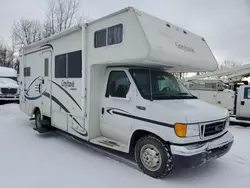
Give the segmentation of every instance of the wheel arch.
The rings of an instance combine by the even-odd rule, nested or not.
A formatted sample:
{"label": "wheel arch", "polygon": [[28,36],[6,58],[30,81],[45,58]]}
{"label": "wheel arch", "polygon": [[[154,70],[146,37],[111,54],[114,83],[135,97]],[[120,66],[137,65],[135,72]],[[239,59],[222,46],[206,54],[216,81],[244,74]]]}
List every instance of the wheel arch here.
{"label": "wheel arch", "polygon": [[[36,115],[34,114],[38,111],[40,111],[40,114],[41,112],[40,108],[36,106],[37,107],[34,107],[31,113],[31,116]],[[42,115],[43,114],[41,114],[41,115]]]}
{"label": "wheel arch", "polygon": [[129,145],[129,153],[133,153],[134,151],[135,146],[137,141],[141,138],[147,135],[152,135],[159,139],[160,140],[164,143],[168,143],[156,132],[151,130],[142,129],[139,129],[135,130],[132,134],[130,138]]}

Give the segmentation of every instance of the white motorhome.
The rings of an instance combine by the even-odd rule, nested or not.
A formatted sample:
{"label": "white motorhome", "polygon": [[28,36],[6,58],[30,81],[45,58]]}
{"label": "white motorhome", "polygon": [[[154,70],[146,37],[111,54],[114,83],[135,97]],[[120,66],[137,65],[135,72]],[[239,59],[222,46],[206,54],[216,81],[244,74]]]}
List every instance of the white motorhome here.
{"label": "white motorhome", "polygon": [[[248,123],[250,122],[250,86],[247,80],[244,80],[244,78],[250,76],[250,63],[245,65],[239,66],[223,70],[212,72],[207,73],[202,75],[187,78],[185,84],[192,94],[196,96],[201,100],[205,101],[218,106],[226,108],[230,112],[233,121]],[[222,80],[217,80],[222,77],[225,78]],[[217,77],[217,79],[210,78]]]}
{"label": "white motorhome", "polygon": [[18,102],[19,100],[19,86],[17,82],[17,73],[15,69],[6,67],[0,67],[0,102],[7,101],[14,101]]}
{"label": "white motorhome", "polygon": [[200,165],[211,159],[220,157],[229,151],[233,141],[233,135],[228,131],[229,121],[229,115],[228,111],[199,100],[195,97],[169,72],[176,71],[211,71],[217,69],[217,63],[207,44],[203,38],[179,27],[164,21],[133,8],[129,7],[84,25],[73,27],[56,35],[25,47],[21,52],[21,90],[20,109],[31,117],[35,116],[36,131],[44,132],[53,127],[90,142],[101,146],[124,152],[133,154],[140,169],[149,176],[160,178],[169,174],[175,164],[180,162],[194,166]]}

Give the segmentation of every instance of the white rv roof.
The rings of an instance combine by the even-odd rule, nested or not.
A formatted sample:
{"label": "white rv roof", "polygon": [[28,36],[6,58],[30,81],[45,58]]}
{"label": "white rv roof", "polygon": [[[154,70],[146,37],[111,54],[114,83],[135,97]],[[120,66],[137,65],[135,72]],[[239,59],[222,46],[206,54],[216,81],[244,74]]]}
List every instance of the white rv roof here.
{"label": "white rv roof", "polygon": [[[132,39],[132,43],[127,44],[126,48],[122,48],[122,45],[116,46],[122,50],[110,53],[106,48],[100,59],[97,59],[98,63],[107,63],[111,64],[115,62],[119,64],[136,65],[143,65],[164,67],[171,71],[195,72],[212,71],[216,70],[218,66],[217,62],[203,37],[199,36],[188,31],[163,20],[157,18],[148,14],[133,8],[134,7],[129,7],[86,24],[87,27],[93,24],[100,23],[111,18],[115,18],[115,16],[119,15],[119,21],[121,16],[128,17],[128,19],[121,19],[126,21],[127,27],[134,27],[129,29],[136,31],[131,34],[125,37],[124,40],[129,38]],[[30,45],[24,48],[25,49],[36,47],[76,31],[82,28],[81,26],[75,26],[53,36]],[[135,33],[140,34],[141,38],[143,35],[143,40],[140,40],[141,43],[136,45],[138,49],[134,49],[134,44],[139,42],[136,35],[132,34]],[[132,51],[141,53],[130,53]],[[111,53],[113,57],[109,57]],[[135,16],[128,16],[133,14]],[[116,48],[112,48],[113,51]]]}
{"label": "white rv roof", "polygon": [[17,73],[15,69],[6,67],[0,67],[0,77],[17,77]]}

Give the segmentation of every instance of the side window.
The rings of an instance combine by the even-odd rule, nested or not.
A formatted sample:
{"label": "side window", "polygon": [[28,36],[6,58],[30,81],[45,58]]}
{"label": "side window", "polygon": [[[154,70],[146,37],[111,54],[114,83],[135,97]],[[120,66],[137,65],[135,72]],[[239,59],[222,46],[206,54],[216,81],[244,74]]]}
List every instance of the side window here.
{"label": "side window", "polygon": [[44,60],[44,74],[45,78],[47,76],[49,76],[49,59],[47,58],[45,59]]}
{"label": "side window", "polygon": [[106,29],[103,29],[95,32],[94,45],[95,48],[106,46]]}
{"label": "side window", "polygon": [[30,76],[31,74],[31,68],[29,67],[24,67],[24,77]]}
{"label": "side window", "polygon": [[122,42],[123,36],[123,25],[121,24],[117,25],[116,25],[108,28],[108,45],[118,44]]}
{"label": "side window", "polygon": [[123,26],[122,24],[118,24],[107,28],[96,31],[94,35],[94,47],[97,48],[121,43],[123,40]]}
{"label": "side window", "polygon": [[130,86],[130,82],[125,72],[123,71],[113,71],[111,72],[110,73],[109,78],[107,86],[107,88],[106,92],[105,97],[109,97],[109,96],[113,97],[126,98],[126,96],[129,90]]}
{"label": "side window", "polygon": [[82,76],[82,56],[81,51],[78,51],[74,52],[68,53],[67,64],[67,74],[68,72],[67,77],[70,78],[81,78]]}
{"label": "side window", "polygon": [[82,76],[82,51],[80,50],[78,51],[76,51],[65,54],[63,54],[55,56],[55,78],[81,78]]}
{"label": "side window", "polygon": [[63,55],[59,55],[55,56],[55,78],[66,78],[66,54],[61,54]]}
{"label": "side window", "polygon": [[250,99],[250,88],[248,87],[249,88],[245,88],[244,93],[244,99]]}

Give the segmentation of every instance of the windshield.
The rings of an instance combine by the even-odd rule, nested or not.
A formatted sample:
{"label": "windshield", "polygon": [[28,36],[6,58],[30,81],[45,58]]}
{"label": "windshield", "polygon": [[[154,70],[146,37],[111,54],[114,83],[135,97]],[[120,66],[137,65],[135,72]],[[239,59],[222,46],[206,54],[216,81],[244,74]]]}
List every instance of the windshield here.
{"label": "windshield", "polygon": [[0,75],[0,80],[2,78],[6,78],[11,79],[17,82],[17,77],[1,77]]}
{"label": "windshield", "polygon": [[130,69],[130,72],[137,86],[139,91],[144,99],[155,100],[177,99],[195,99],[198,97],[193,96],[185,87],[182,83],[175,78],[172,74],[162,71],[146,69]]}
{"label": "windshield", "polygon": [[0,77],[0,83],[3,84],[9,84],[7,83],[17,84],[17,83],[14,79],[10,78],[8,78]]}

